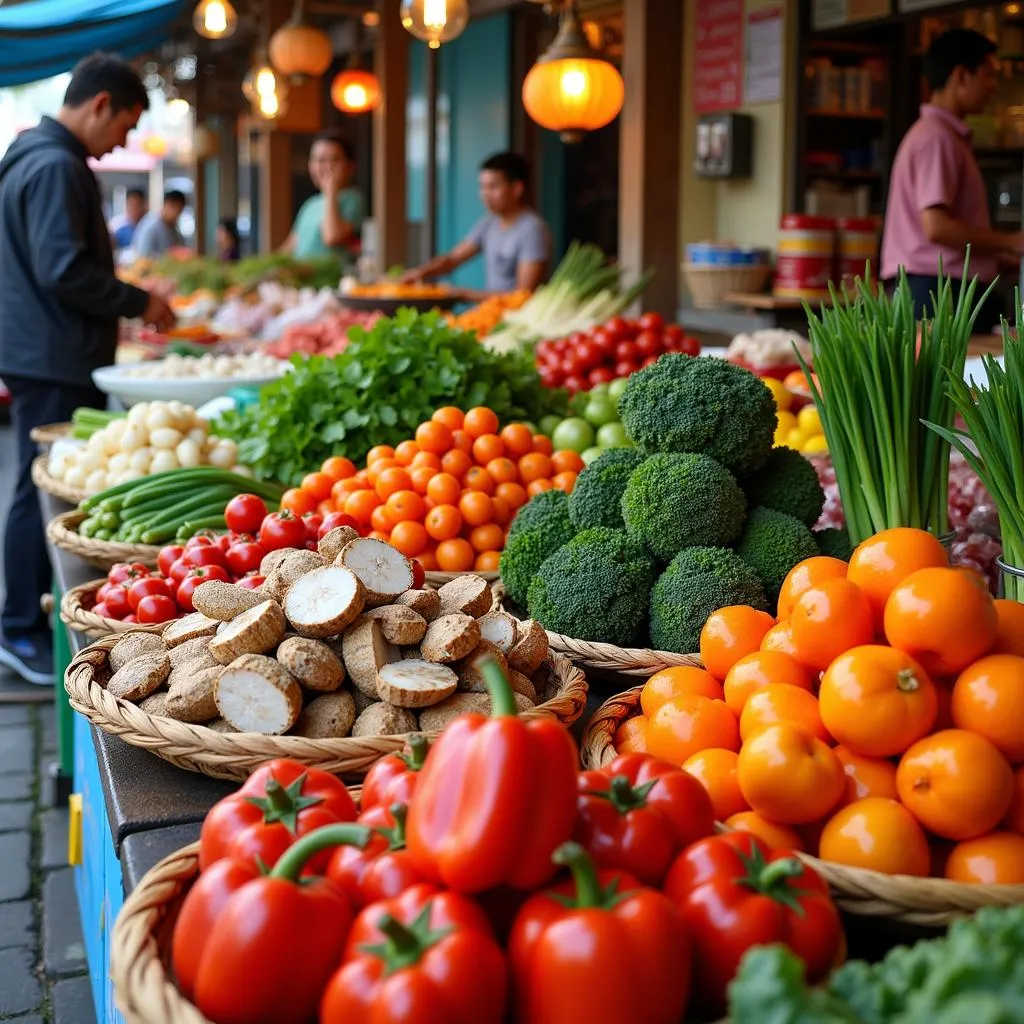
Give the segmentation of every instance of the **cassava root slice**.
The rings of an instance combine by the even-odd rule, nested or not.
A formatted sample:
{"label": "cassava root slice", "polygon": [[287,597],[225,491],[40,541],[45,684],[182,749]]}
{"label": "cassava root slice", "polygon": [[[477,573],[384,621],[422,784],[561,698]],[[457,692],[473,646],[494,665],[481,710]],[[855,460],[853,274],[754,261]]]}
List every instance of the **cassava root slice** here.
{"label": "cassava root slice", "polygon": [[429,624],[421,646],[421,655],[428,661],[445,663],[457,661],[469,655],[477,646],[481,638],[480,627],[476,619],[463,614],[442,615]]}
{"label": "cassava root slice", "polygon": [[493,602],[493,596],[489,584],[481,577],[473,574],[453,579],[439,588],[439,596],[441,600],[441,615],[460,613],[479,618],[490,612]]}
{"label": "cassava root slice", "polygon": [[365,589],[367,607],[375,607],[392,603],[402,594],[413,586],[413,573],[411,563],[401,552],[382,541],[372,538],[360,538],[349,543],[338,556],[336,563],[348,568],[358,576]]}
{"label": "cassava root slice", "polygon": [[319,696],[306,705],[292,730],[292,734],[314,739],[341,738],[349,735],[356,719],[355,703],[351,694],[346,690]]}
{"label": "cassava root slice", "polygon": [[438,617],[441,607],[441,600],[437,590],[428,589],[416,589],[408,590],[397,598],[396,604],[410,607],[429,623]]}
{"label": "cassava root slice", "polygon": [[183,722],[196,724],[209,721],[219,715],[215,698],[215,686],[221,670],[219,667],[205,669],[188,675],[179,681],[174,679],[169,687],[165,709],[162,713],[166,716]]}
{"label": "cassava root slice", "polygon": [[180,619],[171,621],[161,634],[161,638],[166,645],[168,649],[172,649],[188,641],[205,637],[212,637],[217,630],[218,622],[199,612],[193,612]]}
{"label": "cassava root slice", "polygon": [[267,576],[261,587],[263,594],[274,598],[279,601],[283,600],[289,588],[302,577],[315,569],[324,567],[326,563],[322,556],[316,552],[305,550],[298,550],[293,552],[280,562],[271,574]]}
{"label": "cassava root slice", "polygon": [[371,609],[365,613],[367,617],[378,619],[383,636],[390,643],[402,646],[418,645],[423,640],[427,627],[427,621],[413,609],[400,604],[392,604]]}
{"label": "cassava root slice", "polygon": [[515,645],[508,654],[508,664],[511,669],[530,676],[539,668],[549,653],[549,642],[544,628],[533,619],[517,623],[517,639]]}
{"label": "cassava root slice", "polygon": [[216,705],[220,715],[240,732],[253,732],[268,735],[281,735],[294,725],[302,709],[302,691],[297,681],[274,659],[264,655],[248,654],[239,658],[220,671],[215,688]]}
{"label": "cassava root slice", "polygon": [[313,570],[302,576],[290,586],[284,600],[284,609],[287,620],[298,634],[307,638],[321,639],[338,635],[358,616],[364,607],[366,595],[362,582],[354,572],[347,568],[338,566],[326,566]]}
{"label": "cassava root slice", "polygon": [[352,737],[368,737],[405,734],[418,731],[416,716],[410,711],[382,701],[377,701],[364,710],[357,718],[351,730]]}
{"label": "cassava root slice", "polygon": [[490,612],[479,619],[482,639],[490,642],[496,646],[502,653],[507,655],[515,645],[517,638],[517,624],[514,617],[503,611],[498,610]]}
{"label": "cassava root slice", "polygon": [[136,657],[116,671],[107,684],[107,691],[117,697],[130,701],[137,702],[149,696],[162,686],[169,676],[171,667],[168,652],[164,651]]}
{"label": "cassava root slice", "polygon": [[317,550],[328,564],[333,563],[348,544],[361,537],[357,530],[347,526],[333,528],[318,541]]}
{"label": "cassava root slice", "polygon": [[379,620],[362,615],[345,633],[342,642],[343,660],[349,679],[355,687],[372,699],[380,699],[377,689],[377,674],[383,666],[400,658],[400,651],[384,639]]}
{"label": "cassava root slice", "polygon": [[169,655],[171,670],[174,671],[186,665],[195,670],[214,666],[218,664],[209,649],[210,638],[200,637],[178,645],[170,651]]}
{"label": "cassava root slice", "polygon": [[208,580],[197,587],[193,595],[193,605],[196,611],[214,620],[228,622],[244,612],[266,601],[266,595],[219,580]]}
{"label": "cassava root slice", "polygon": [[116,673],[131,661],[143,655],[152,654],[166,653],[167,648],[161,637],[151,633],[136,632],[127,634],[116,642],[112,648],[108,657],[108,663],[112,673]]}
{"label": "cassava root slice", "polygon": [[285,632],[285,616],[278,602],[263,598],[261,603],[232,619],[224,630],[209,641],[209,651],[220,665],[227,665],[244,655],[265,653],[279,644]]}
{"label": "cassava root slice", "polygon": [[383,700],[400,707],[415,708],[428,706],[442,701],[454,692],[458,683],[458,677],[454,671],[446,666],[422,660],[407,659],[382,666],[377,675],[377,691]]}
{"label": "cassava root slice", "polygon": [[342,662],[330,647],[322,641],[297,637],[291,637],[282,641],[276,652],[277,660],[308,690],[325,693],[337,690],[344,680],[345,672]]}
{"label": "cassava root slice", "polygon": [[493,660],[498,664],[504,674],[508,677],[508,666],[504,655],[498,647],[490,641],[482,639],[476,648],[466,657],[452,665],[458,675],[459,689],[471,692],[488,693],[488,688],[482,670],[483,663],[487,660]]}

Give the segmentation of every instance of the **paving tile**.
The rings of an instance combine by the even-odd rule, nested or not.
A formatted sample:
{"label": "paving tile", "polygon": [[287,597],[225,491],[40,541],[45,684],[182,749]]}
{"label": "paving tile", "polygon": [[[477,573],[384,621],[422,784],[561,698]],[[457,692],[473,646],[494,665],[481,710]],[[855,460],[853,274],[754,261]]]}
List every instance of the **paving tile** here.
{"label": "paving tile", "polygon": [[43,1017],[36,1014],[32,1014],[27,1016],[19,1016],[15,1018],[7,1018],[3,1024],[45,1024]]}
{"label": "paving tile", "polygon": [[30,727],[14,725],[0,727],[0,774],[6,775],[31,772],[33,768],[35,747],[34,730]]}
{"label": "paving tile", "polygon": [[[43,995],[39,981],[32,971],[34,957],[32,950],[23,948],[0,950],[0,1015],[24,1014],[38,1007],[42,1001]],[[71,1024],[74,1018],[67,1018],[67,1024]]]}
{"label": "paving tile", "polygon": [[58,808],[44,811],[41,817],[42,851],[41,858],[41,867],[45,870],[66,867],[68,863],[69,812],[67,808]]}
{"label": "paving tile", "polygon": [[0,949],[16,947],[34,947],[37,942],[34,907],[30,900],[0,904]]}
{"label": "paving tile", "polygon": [[0,874],[0,902],[25,899],[30,889],[30,869],[31,851],[30,834],[25,832],[0,833],[0,865],[4,866]]}
{"label": "paving tile", "polygon": [[15,774],[0,774],[0,801],[25,800],[31,798],[32,793],[33,773],[26,772]]}
{"label": "paving tile", "polygon": [[62,977],[80,972],[86,968],[86,955],[74,885],[74,872],[70,867],[51,872],[45,879],[43,894],[42,917],[44,969],[48,975]]}
{"label": "paving tile", "polygon": [[52,1018],[53,1024],[96,1024],[95,1009],[88,975],[58,982],[51,990]]}
{"label": "paving tile", "polygon": [[19,831],[28,830],[34,809],[31,801],[18,801],[14,802],[0,803],[0,832]]}
{"label": "paving tile", "polygon": [[41,707],[38,712],[40,724],[41,749],[43,753],[56,754],[58,747],[56,716],[53,707]]}

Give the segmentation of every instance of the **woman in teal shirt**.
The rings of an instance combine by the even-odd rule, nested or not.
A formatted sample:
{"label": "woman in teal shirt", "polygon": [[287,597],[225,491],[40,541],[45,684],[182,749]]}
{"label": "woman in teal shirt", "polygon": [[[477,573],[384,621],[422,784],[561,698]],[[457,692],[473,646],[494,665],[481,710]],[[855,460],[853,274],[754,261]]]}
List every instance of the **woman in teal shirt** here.
{"label": "woman in teal shirt", "polygon": [[363,199],[359,190],[349,185],[355,169],[354,154],[350,143],[338,132],[326,131],[316,136],[310,151],[309,174],[319,193],[301,205],[291,232],[281,249],[299,259],[336,255],[346,264],[352,261],[358,249],[359,235],[364,216]]}

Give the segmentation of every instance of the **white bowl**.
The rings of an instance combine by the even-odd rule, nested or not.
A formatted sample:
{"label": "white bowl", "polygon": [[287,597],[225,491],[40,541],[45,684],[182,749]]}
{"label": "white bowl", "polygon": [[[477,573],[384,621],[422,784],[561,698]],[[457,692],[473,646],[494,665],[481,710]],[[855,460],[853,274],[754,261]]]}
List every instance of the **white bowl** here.
{"label": "white bowl", "polygon": [[[197,407],[238,387],[258,387],[277,380],[281,374],[255,377],[213,378],[150,378],[130,376],[130,366],[108,366],[93,371],[92,378],[98,389],[119,399],[126,405],[149,401],[167,401],[178,400],[193,407]],[[290,364],[284,363],[281,372],[285,372]]]}

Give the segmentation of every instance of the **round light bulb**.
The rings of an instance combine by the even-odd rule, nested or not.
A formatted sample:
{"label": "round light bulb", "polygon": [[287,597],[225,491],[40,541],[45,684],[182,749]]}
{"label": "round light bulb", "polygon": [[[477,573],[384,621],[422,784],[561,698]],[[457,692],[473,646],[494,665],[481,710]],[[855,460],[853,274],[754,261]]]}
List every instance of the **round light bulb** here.
{"label": "round light bulb", "polygon": [[437,49],[442,43],[451,41],[463,32],[469,20],[469,9],[468,0],[403,0],[400,13],[403,27],[415,37],[424,41],[432,48]]}
{"label": "round light bulb", "polygon": [[237,25],[237,14],[229,0],[202,0],[195,9],[193,17],[193,25],[196,32],[206,38],[216,39],[228,37],[235,32]]}

